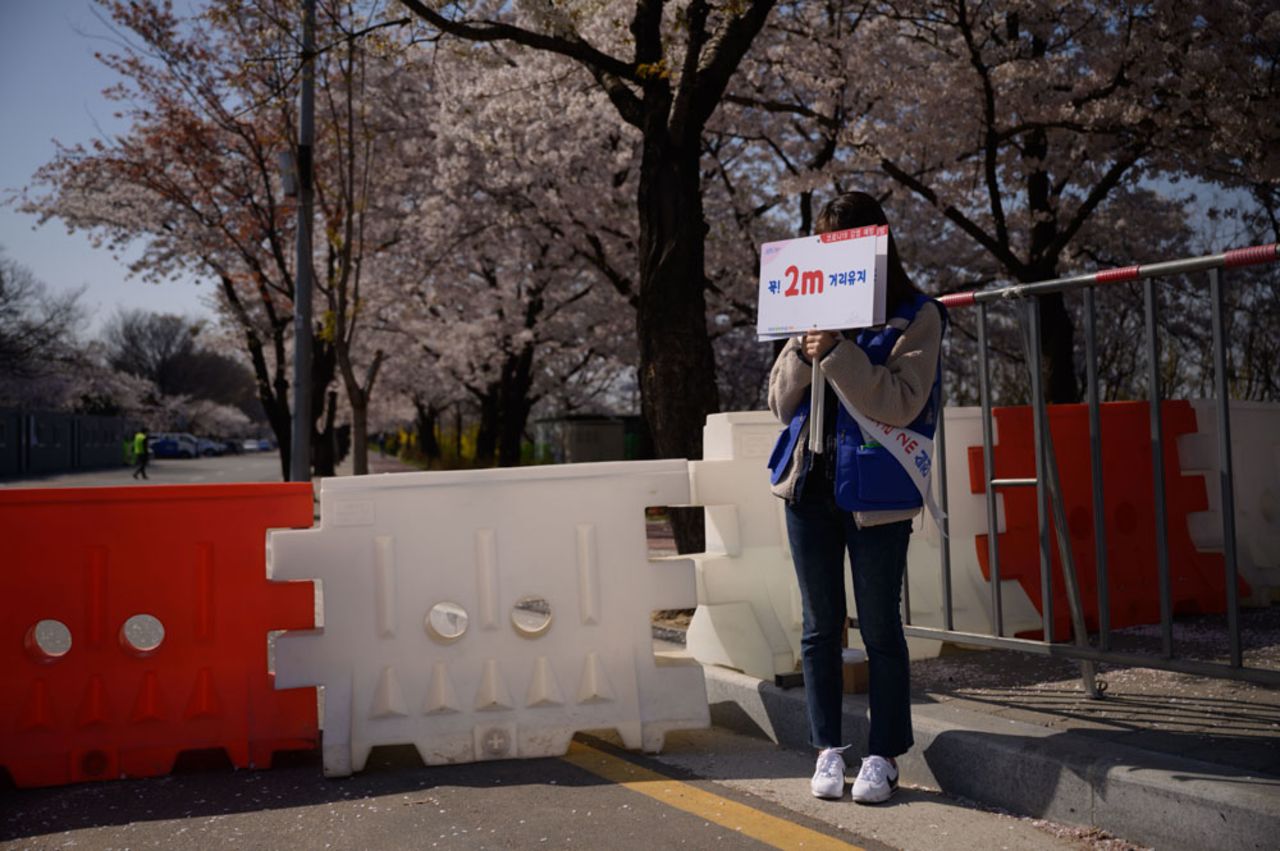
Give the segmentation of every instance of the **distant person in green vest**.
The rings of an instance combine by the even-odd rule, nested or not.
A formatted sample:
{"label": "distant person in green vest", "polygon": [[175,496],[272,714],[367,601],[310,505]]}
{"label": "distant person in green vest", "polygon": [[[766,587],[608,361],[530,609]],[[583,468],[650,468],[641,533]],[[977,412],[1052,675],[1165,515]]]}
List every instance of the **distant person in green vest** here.
{"label": "distant person in green vest", "polygon": [[144,427],[135,434],[133,441],[133,451],[136,468],[133,473],[133,479],[148,479],[146,468],[149,455],[147,443],[148,439],[148,430]]}

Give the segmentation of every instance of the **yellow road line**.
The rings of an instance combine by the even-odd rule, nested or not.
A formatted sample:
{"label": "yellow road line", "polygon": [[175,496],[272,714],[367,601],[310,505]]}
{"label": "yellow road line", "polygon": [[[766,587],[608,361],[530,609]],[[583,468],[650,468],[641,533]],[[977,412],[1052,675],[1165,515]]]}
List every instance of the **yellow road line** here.
{"label": "yellow road line", "polygon": [[582,769],[633,791],[727,828],[776,848],[787,849],[839,849],[843,851],[864,851],[857,846],[668,777],[574,740],[563,760]]}

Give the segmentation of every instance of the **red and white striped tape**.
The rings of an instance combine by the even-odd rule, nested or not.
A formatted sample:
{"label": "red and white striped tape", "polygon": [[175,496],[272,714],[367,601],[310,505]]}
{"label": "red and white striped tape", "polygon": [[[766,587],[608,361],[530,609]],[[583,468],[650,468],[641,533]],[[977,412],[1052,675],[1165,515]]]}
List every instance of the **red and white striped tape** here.
{"label": "red and white striped tape", "polygon": [[[1221,266],[1225,268],[1232,268],[1269,263],[1280,259],[1277,243],[1255,246],[1229,250],[1222,254]],[[978,295],[993,295],[999,292],[1014,296],[1023,285],[998,290],[974,291],[948,294],[938,297],[938,301],[947,308],[968,307],[976,304]],[[1091,278],[1097,284],[1120,283],[1139,279],[1142,275],[1143,267],[1139,264],[1096,271]],[[1158,274],[1172,274],[1186,270],[1163,269]],[[1198,268],[1213,268],[1216,263],[1202,264]],[[1070,282],[1075,285],[1087,279],[1082,277]],[[1043,284],[1052,284],[1051,280],[1035,285],[1038,291]],[[1159,264],[1163,266],[1179,263],[1173,260],[1171,264]],[[1204,260],[1212,258],[1192,258],[1196,260]]]}

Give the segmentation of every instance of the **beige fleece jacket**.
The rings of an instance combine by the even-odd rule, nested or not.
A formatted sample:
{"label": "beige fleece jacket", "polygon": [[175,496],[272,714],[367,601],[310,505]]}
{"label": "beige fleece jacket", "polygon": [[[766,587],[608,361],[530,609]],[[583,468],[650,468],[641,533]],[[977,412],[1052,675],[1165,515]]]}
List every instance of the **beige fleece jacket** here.
{"label": "beige fleece jacket", "polygon": [[[895,426],[908,426],[924,409],[934,382],[941,344],[942,320],[936,305],[927,302],[919,311],[896,342],[883,366],[873,365],[864,351],[851,340],[842,339],[823,357],[821,364],[826,378],[865,416]],[[769,410],[784,426],[789,424],[797,407],[810,393],[812,366],[801,350],[799,338],[791,338],[780,353],[771,370],[768,397]],[[789,500],[794,499],[799,467],[808,445],[808,432],[805,428],[783,476],[772,489],[775,495]],[[909,510],[853,513],[859,527],[889,523],[912,518],[920,509]]]}

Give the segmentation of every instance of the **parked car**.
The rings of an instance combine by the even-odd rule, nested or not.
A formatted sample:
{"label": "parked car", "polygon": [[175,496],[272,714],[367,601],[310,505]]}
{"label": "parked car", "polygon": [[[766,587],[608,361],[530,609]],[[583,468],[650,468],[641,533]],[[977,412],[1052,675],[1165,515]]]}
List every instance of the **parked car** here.
{"label": "parked car", "polygon": [[259,441],[255,438],[249,438],[242,441],[242,449],[247,452],[259,451]]}
{"label": "parked car", "polygon": [[158,433],[150,437],[148,444],[149,450],[155,458],[196,458],[199,454],[199,444],[194,436],[186,433]]}
{"label": "parked car", "polygon": [[271,440],[263,438],[258,440],[258,451],[271,451],[274,447]]}
{"label": "parked car", "polygon": [[221,456],[226,452],[224,444],[220,441],[216,441],[210,438],[200,436],[197,440],[198,451],[201,456],[208,457]]}
{"label": "parked car", "polygon": [[200,456],[200,447],[199,440],[193,435],[189,433],[173,433],[178,442],[184,457],[193,458]]}
{"label": "parked car", "polygon": [[179,457],[178,446],[177,441],[169,435],[156,434],[149,437],[147,441],[148,452],[153,457],[159,458],[174,457]]}
{"label": "parked car", "polygon": [[235,439],[222,440],[223,454],[239,454],[243,453],[244,449],[242,441]]}

